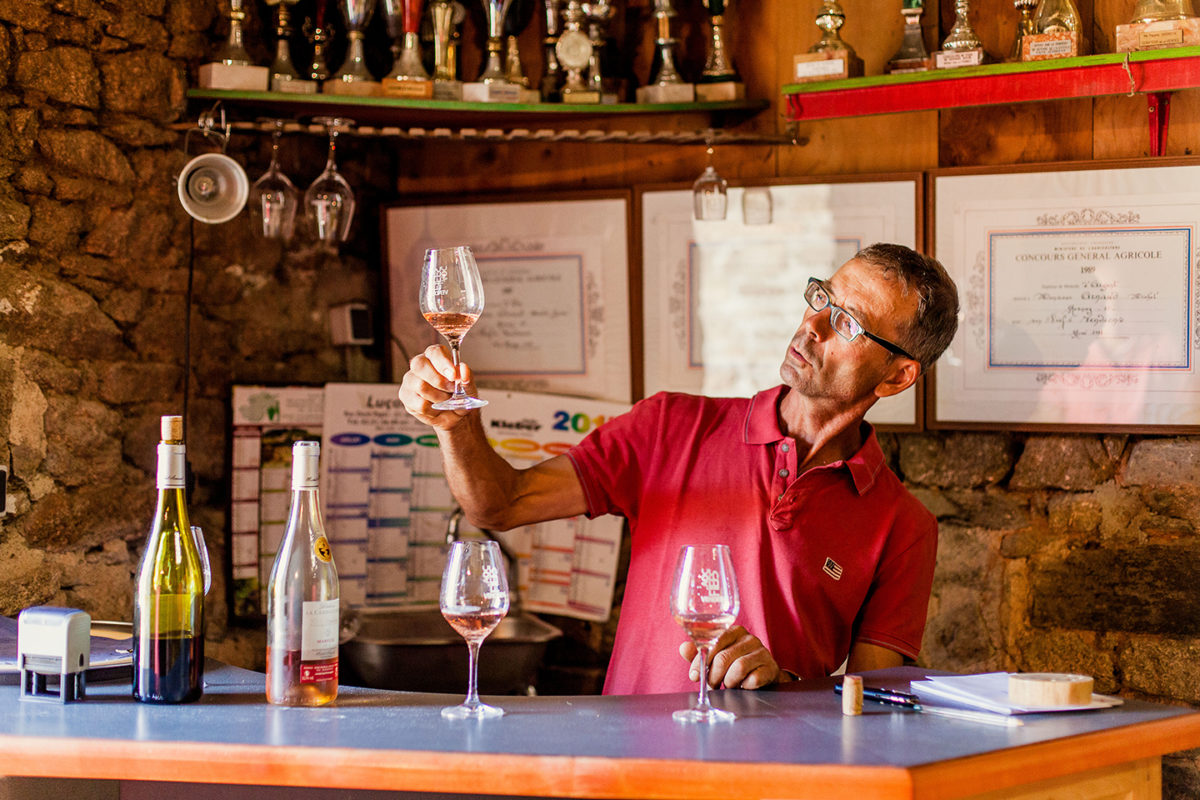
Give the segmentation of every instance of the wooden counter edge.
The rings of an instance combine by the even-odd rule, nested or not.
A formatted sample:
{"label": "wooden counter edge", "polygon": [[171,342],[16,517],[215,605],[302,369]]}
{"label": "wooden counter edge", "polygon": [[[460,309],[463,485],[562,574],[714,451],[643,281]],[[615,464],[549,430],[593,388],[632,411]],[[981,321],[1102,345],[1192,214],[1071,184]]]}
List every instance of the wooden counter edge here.
{"label": "wooden counter edge", "polygon": [[649,759],[380,750],[181,742],[177,743],[65,738],[0,736],[0,774],[19,776],[335,788],[562,797],[624,798],[692,798],[717,791],[729,798],[786,797],[818,797],[833,800],[908,800],[913,797],[910,773],[901,767],[853,767],[838,765],[789,765]]}

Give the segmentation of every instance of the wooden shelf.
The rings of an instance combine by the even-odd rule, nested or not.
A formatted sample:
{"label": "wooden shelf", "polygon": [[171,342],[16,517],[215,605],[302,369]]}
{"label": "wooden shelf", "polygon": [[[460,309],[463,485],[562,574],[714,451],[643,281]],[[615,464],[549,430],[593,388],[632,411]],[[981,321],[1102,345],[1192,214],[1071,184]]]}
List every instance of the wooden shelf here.
{"label": "wooden shelf", "polygon": [[788,85],[783,87],[789,120],[804,121],[867,115],[1111,95],[1142,94],[1157,95],[1200,86],[1200,46],[1164,50],[1106,54],[1020,63],[1009,63]]}
{"label": "wooden shelf", "polygon": [[678,128],[680,114],[697,114],[715,129],[736,123],[768,108],[767,100],[658,104],[637,104],[627,103],[594,105],[551,103],[522,104],[510,103],[478,103],[381,97],[361,97],[323,94],[303,95],[274,92],[190,89],[186,95],[193,101],[219,101],[237,117],[253,119],[264,116],[299,119],[315,116],[343,116],[362,124],[395,127],[501,129],[539,125],[578,128],[589,125],[609,125],[616,120],[635,120],[638,125],[670,130]]}

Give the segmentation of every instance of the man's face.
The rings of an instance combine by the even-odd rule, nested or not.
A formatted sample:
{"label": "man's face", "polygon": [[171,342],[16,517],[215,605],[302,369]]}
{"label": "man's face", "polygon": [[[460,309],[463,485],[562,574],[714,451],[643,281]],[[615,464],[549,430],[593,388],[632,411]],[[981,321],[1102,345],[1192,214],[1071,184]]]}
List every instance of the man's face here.
{"label": "man's face", "polygon": [[[816,313],[806,303],[803,320],[791,342],[780,370],[782,382],[805,396],[852,403],[872,394],[892,366],[893,358],[887,349],[862,334],[850,342],[835,332],[830,323],[831,307]],[[830,304],[842,307],[866,330],[893,343],[900,343],[902,322],[914,319],[918,301],[916,293],[903,294],[900,284],[885,278],[883,270],[853,258],[844,265],[824,284],[828,291]]]}

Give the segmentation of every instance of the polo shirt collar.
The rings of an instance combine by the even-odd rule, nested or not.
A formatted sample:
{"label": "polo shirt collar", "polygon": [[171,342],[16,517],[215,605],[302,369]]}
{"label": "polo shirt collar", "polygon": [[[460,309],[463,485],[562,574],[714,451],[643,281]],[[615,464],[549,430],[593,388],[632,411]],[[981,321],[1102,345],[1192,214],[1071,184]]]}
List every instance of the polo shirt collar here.
{"label": "polo shirt collar", "polygon": [[[779,428],[777,413],[778,404],[786,387],[781,385],[756,393],[751,399],[744,424],[744,442],[749,445],[764,445],[776,443],[786,438]],[[874,428],[869,423],[863,422],[863,444],[857,452],[847,460],[828,464],[829,468],[847,468],[860,495],[865,494],[874,484],[880,472],[885,466],[883,453],[878,442]]]}

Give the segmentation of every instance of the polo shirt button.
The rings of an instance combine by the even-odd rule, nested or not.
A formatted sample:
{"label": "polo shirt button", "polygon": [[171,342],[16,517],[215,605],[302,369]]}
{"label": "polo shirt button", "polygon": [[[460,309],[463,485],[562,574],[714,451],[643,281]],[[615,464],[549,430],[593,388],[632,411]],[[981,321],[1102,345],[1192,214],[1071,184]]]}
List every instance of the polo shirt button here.
{"label": "polo shirt button", "polygon": [[782,443],[781,448],[782,452],[786,453],[790,451],[790,446],[786,443]]}
{"label": "polo shirt button", "polygon": [[784,478],[788,477],[789,473],[789,470],[785,468],[786,469],[780,469],[778,473],[779,476]]}
{"label": "polo shirt button", "polygon": [[780,494],[777,499],[779,500],[777,501],[782,501],[784,498],[784,494]]}

